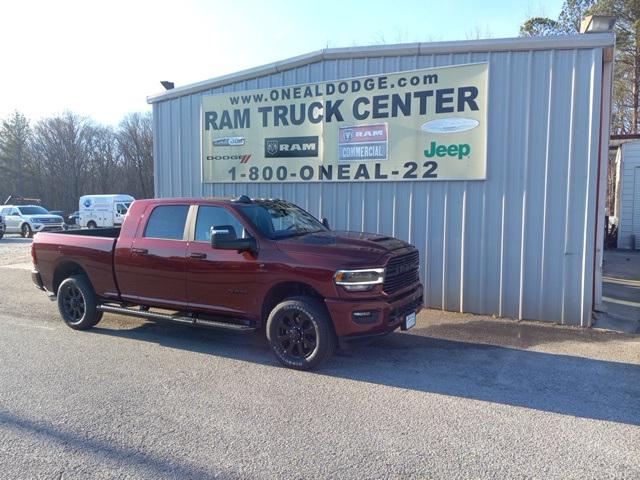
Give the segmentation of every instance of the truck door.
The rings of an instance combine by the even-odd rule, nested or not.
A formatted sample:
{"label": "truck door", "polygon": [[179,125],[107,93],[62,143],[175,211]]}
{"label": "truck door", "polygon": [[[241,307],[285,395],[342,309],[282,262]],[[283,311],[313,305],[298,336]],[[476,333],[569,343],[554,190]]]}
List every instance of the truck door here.
{"label": "truck door", "polygon": [[192,234],[193,241],[189,243],[187,251],[187,290],[190,309],[208,311],[231,316],[245,318],[255,316],[255,312],[260,312],[260,307],[258,299],[262,297],[260,290],[266,287],[260,283],[264,281],[261,275],[260,262],[254,255],[248,252],[239,253],[233,250],[212,249],[210,242],[212,226],[231,226],[239,238],[250,236],[242,222],[229,210],[221,206],[204,206],[198,207]]}
{"label": "truck door", "polygon": [[145,305],[154,306],[163,306],[177,310],[186,308],[186,255],[187,243],[185,233],[186,220],[189,209],[189,205],[159,205],[154,207],[150,213],[146,212],[148,220],[143,230],[138,232],[127,254],[117,253],[117,274],[118,284],[123,298]]}

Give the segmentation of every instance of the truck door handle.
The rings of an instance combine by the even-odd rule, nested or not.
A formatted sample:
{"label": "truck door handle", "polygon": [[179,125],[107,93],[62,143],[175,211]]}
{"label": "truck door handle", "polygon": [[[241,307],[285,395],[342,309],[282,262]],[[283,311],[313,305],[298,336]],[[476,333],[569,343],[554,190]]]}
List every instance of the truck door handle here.
{"label": "truck door handle", "polygon": [[134,253],[144,255],[148,254],[148,249],[144,248],[135,248],[135,247],[131,249],[132,253]]}
{"label": "truck door handle", "polygon": [[207,257],[208,256],[204,253],[195,252],[191,253],[190,252],[190,257],[196,259],[206,259]]}

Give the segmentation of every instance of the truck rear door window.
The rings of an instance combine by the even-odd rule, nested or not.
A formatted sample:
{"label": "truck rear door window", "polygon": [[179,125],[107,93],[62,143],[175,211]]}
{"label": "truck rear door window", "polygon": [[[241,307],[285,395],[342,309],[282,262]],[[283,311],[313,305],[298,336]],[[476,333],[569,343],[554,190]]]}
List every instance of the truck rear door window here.
{"label": "truck rear door window", "polygon": [[182,240],[184,235],[184,230],[189,207],[188,205],[162,205],[154,208],[149,218],[145,231],[144,236],[150,238],[155,238],[177,240]]}
{"label": "truck rear door window", "polygon": [[199,206],[196,223],[195,241],[209,242],[211,238],[211,227],[230,226],[234,228],[237,238],[244,238],[249,237],[249,233],[245,231],[244,227],[240,222],[233,214],[223,207],[209,206]]}

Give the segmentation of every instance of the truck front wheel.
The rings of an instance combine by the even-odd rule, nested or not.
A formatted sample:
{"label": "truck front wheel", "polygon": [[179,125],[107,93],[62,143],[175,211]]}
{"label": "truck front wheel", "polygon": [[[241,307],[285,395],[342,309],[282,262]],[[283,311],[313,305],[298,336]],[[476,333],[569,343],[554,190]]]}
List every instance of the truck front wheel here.
{"label": "truck front wheel", "polygon": [[60,285],[57,292],[57,300],[60,313],[65,323],[71,328],[77,330],[86,330],[96,325],[102,318],[103,312],[96,310],[97,304],[95,293],[89,281],[85,275],[74,275],[64,280]]}
{"label": "truck front wheel", "polygon": [[267,321],[266,332],[272,349],[279,361],[288,367],[301,370],[309,370],[316,367],[333,355],[337,344],[336,336],[330,319],[323,304],[317,299],[303,296],[290,298],[278,304],[271,312]]}

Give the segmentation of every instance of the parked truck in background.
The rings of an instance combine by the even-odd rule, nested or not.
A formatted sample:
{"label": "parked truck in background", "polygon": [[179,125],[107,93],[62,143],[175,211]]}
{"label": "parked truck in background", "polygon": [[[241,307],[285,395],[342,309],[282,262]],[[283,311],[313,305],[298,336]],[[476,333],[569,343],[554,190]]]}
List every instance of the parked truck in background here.
{"label": "parked truck in background", "polygon": [[286,201],[254,199],[243,196],[237,199],[169,199],[133,201],[122,228],[71,231],[37,235],[32,246],[33,267],[32,278],[36,286],[56,298],[61,316],[69,327],[80,330],[91,328],[108,312],[179,323],[240,331],[264,330],[274,353],[283,364],[296,369],[311,369],[330,357],[340,343],[384,335],[399,328],[408,329],[415,325],[416,315],[423,305],[422,285],[419,280],[419,254],[415,247],[401,240],[382,235],[353,232],[336,232],[304,210]]}
{"label": "parked truck in background", "polygon": [[87,195],[80,197],[79,204],[79,217],[78,225],[82,227],[91,228],[96,228],[101,227],[106,228],[120,226],[131,204],[135,199],[131,195],[115,194],[107,195]]}

